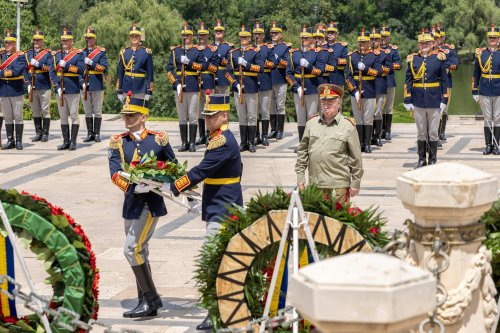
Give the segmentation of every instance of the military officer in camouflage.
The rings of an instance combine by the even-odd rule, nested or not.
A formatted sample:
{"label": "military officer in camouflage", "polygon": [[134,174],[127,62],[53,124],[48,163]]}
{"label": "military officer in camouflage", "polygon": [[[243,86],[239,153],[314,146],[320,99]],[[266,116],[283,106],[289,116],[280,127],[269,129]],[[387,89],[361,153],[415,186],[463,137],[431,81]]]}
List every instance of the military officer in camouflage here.
{"label": "military officer in camouflage", "polygon": [[500,52],[499,48],[500,36],[500,29],[492,25],[487,33],[487,48],[476,48],[476,58],[474,66],[474,73],[472,79],[472,93],[474,101],[479,103],[484,116],[484,133],[486,146],[482,154],[487,155],[492,153],[495,155],[500,155],[500,150],[499,146],[500,140]]}
{"label": "military officer in camouflage", "polygon": [[344,204],[349,202],[350,197],[356,196],[359,192],[363,170],[359,139],[354,124],[339,112],[343,95],[343,87],[331,84],[323,84],[318,87],[321,109],[320,115],[312,118],[307,122],[303,138],[299,145],[295,170],[297,177],[297,182],[300,189],[304,188],[306,181],[305,171],[308,170],[310,184],[314,183],[327,194],[335,198],[337,202]]}

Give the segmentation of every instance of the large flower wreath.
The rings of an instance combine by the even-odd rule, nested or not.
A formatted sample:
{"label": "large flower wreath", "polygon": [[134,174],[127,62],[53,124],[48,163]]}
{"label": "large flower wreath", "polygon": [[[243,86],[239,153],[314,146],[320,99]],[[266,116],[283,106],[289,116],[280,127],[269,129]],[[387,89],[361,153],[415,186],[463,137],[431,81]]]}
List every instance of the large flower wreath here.
{"label": "large flower wreath", "polygon": [[[219,317],[218,301],[216,291],[216,280],[221,260],[231,238],[252,224],[261,217],[274,210],[287,210],[290,202],[290,195],[278,188],[271,193],[259,194],[250,200],[245,210],[235,207],[230,209],[231,214],[222,221],[223,225],[220,232],[203,245],[196,262],[197,266],[195,277],[200,295],[200,305],[207,310],[216,328],[222,327],[222,323]],[[386,222],[375,208],[364,210],[347,205],[341,205],[335,202],[330,196],[326,195],[315,186],[308,186],[300,195],[304,210],[333,218],[357,230],[368,242],[373,247],[382,247],[389,242],[387,232],[382,229]],[[270,268],[273,264],[280,244],[276,243],[264,249],[257,255],[248,272],[244,288],[246,301],[249,309],[254,318],[258,318],[262,316],[267,291],[269,287]],[[316,244],[321,258],[335,255],[331,249],[324,245]]]}
{"label": "large flower wreath", "polygon": [[[20,193],[13,189],[9,190],[0,190],[0,198],[14,231],[24,244],[28,245],[30,250],[42,261],[49,276],[45,282],[53,286],[53,295],[51,303],[51,308],[62,306],[81,315],[81,320],[86,321],[97,318],[98,308],[98,288],[99,274],[96,265],[95,255],[92,251],[90,242],[80,226],[63,209],[52,204],[40,197],[24,192]],[[2,328],[8,329],[8,332],[45,332],[36,313],[25,317],[6,322],[0,317],[0,331],[3,332]],[[69,332],[53,323],[51,326],[54,332]],[[61,321],[68,322],[68,318],[63,317]]]}

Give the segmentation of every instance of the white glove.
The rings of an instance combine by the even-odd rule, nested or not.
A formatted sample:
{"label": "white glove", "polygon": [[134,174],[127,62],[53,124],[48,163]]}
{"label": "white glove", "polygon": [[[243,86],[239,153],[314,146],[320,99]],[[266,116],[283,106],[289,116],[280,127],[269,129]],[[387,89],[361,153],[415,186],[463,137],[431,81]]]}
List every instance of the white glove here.
{"label": "white glove", "polygon": [[196,215],[200,215],[201,213],[201,207],[198,201],[199,200],[191,200],[193,201],[188,201],[188,205],[189,207],[187,213],[189,214]]}
{"label": "white glove", "polygon": [[85,57],[84,61],[86,65],[92,66],[93,64],[93,62],[90,58],[86,57]]}
{"label": "white glove", "polygon": [[32,58],[30,62],[31,65],[35,67],[39,67],[39,63],[36,59]]}
{"label": "white glove", "polygon": [[238,94],[241,94],[241,88],[240,84],[237,84],[236,89],[237,87]]}
{"label": "white glove", "polygon": [[85,90],[86,85],[88,87],[84,82],[82,85],[82,90]]}
{"label": "white glove", "polygon": [[151,96],[152,95],[146,94],[145,93],[144,99],[147,101],[149,101]]}
{"label": "white glove", "polygon": [[364,63],[360,62],[358,62],[358,69],[360,70],[364,70],[366,67]]}
{"label": "white glove", "polygon": [[181,63],[188,65],[190,61],[188,57],[184,55],[182,55],[181,58]]}
{"label": "white glove", "polygon": [[302,88],[303,87],[299,87],[297,90],[297,95],[298,93],[299,98],[302,98],[302,96],[304,92]]}
{"label": "white glove", "polygon": [[479,95],[473,95],[473,99],[477,104],[479,101]]}
{"label": "white glove", "polygon": [[125,99],[125,96],[122,94],[118,94],[117,96],[120,102],[124,103]]}
{"label": "white glove", "polygon": [[309,65],[309,60],[308,62],[305,58],[301,58],[300,61],[300,65],[303,67],[308,67]]}
{"label": "white glove", "polygon": [[62,93],[62,89],[60,88],[58,88],[57,91],[57,95],[60,97]]}
{"label": "white glove", "polygon": [[247,62],[248,63],[243,57],[238,57],[238,65],[247,66]]}
{"label": "white glove", "polygon": [[356,102],[359,102],[361,96],[359,91],[356,91],[354,97],[355,95]]}
{"label": "white glove", "polygon": [[440,103],[440,113],[443,113],[446,109],[447,105],[443,103]]}
{"label": "white glove", "polygon": [[408,111],[412,111],[414,108],[413,104],[411,103],[409,104],[404,104],[404,108]]}
{"label": "white glove", "polygon": [[66,63],[66,61],[62,60],[59,61],[59,66],[61,67],[65,67]]}
{"label": "white glove", "polygon": [[27,86],[28,96],[31,92],[31,88],[32,89],[31,85],[29,85]]}
{"label": "white glove", "polygon": [[148,185],[144,184],[140,183],[142,184],[137,184],[135,188],[135,193],[147,193],[151,190],[156,188],[156,187],[152,185]]}
{"label": "white glove", "polygon": [[178,97],[180,95],[182,90],[182,86],[181,84],[177,84],[176,89]]}

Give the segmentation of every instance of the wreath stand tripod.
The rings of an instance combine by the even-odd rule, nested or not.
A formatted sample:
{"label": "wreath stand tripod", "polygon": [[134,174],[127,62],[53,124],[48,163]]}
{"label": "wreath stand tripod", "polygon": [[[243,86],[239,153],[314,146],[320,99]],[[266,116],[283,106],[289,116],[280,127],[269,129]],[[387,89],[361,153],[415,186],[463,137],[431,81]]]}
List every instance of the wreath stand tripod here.
{"label": "wreath stand tripod", "polygon": [[[299,269],[299,229],[303,228],[308,242],[309,248],[313,256],[314,262],[319,262],[319,258],[308,222],[308,217],[306,217],[300,197],[296,187],[292,193],[286,219],[285,225],[282,233],[283,237],[281,239],[273,271],[269,292],[267,296],[266,302],[263,314],[264,319],[269,315],[271,303],[276,285],[279,272],[279,268],[289,234],[290,226],[292,229],[292,242],[293,254],[292,258],[293,268],[292,274],[296,274]],[[293,324],[293,333],[298,333],[298,322],[294,321]],[[265,332],[266,321],[263,321],[260,326],[260,333]],[[295,307],[292,309],[293,320],[298,317]]]}

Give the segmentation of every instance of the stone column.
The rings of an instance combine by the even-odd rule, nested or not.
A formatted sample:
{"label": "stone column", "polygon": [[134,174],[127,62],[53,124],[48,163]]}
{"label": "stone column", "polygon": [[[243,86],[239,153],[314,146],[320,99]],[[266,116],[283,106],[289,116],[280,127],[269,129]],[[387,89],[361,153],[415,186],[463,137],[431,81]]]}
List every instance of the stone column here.
{"label": "stone column", "polygon": [[290,288],[291,296],[291,304],[297,309],[301,316],[311,322],[320,332],[328,333],[408,333],[410,329],[416,326],[427,317],[427,313],[433,309],[435,304],[436,280],[429,272],[412,266],[404,261],[388,255],[377,253],[351,253],[322,261],[306,266],[291,278]]}
{"label": "stone column", "polygon": [[[405,173],[397,179],[397,193],[404,206],[414,214],[414,221],[408,224],[409,242],[404,258],[410,263],[424,269],[431,269],[438,266],[444,269],[440,276],[440,281],[445,291],[438,288],[441,304],[437,309],[437,317],[445,326],[446,333],[489,333],[496,317],[497,309],[494,297],[496,291],[491,275],[491,253],[481,244],[484,240],[484,225],[478,222],[483,213],[489,209],[498,196],[498,181],[493,176],[480,170],[457,163],[441,163]],[[432,246],[437,243],[442,242],[444,255],[433,256]]]}

